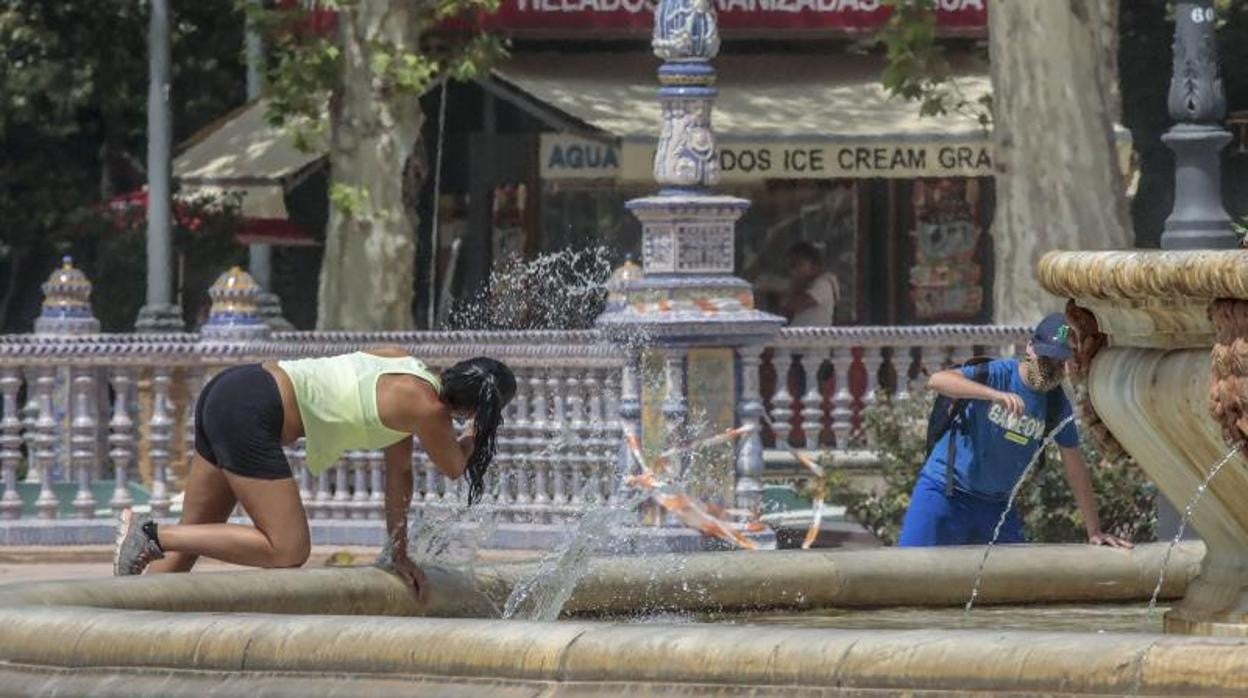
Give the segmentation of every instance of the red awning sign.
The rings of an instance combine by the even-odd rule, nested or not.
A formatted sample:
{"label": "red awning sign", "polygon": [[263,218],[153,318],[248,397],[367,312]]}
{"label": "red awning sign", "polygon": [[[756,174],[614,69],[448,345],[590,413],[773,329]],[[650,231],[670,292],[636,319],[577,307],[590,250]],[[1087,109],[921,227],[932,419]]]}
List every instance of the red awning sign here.
{"label": "red awning sign", "polygon": [[[872,32],[882,27],[892,10],[880,0],[712,0],[717,6],[720,30],[732,33],[755,33],[773,31],[815,34],[851,34]],[[483,28],[507,32],[575,36],[575,31],[594,31],[600,34],[641,34],[651,31],[656,0],[501,0],[498,12],[483,18]],[[946,33],[983,34],[987,23],[986,0],[931,0],[935,10],[938,28]]]}

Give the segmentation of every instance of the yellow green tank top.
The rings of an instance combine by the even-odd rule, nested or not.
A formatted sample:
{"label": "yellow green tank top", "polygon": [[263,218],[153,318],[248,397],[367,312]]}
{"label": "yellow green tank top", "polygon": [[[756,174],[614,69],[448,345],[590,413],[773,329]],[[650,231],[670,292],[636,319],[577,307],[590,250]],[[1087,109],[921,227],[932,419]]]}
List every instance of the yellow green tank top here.
{"label": "yellow green tank top", "polygon": [[386,427],[380,420],[377,407],[377,383],[380,376],[388,374],[406,374],[415,376],[429,383],[440,393],[441,381],[420,361],[411,357],[389,358],[358,352],[333,357],[283,361],[277,364],[289,377],[293,385],[305,433],[306,462],[309,472],[318,475],[336,462],[343,452],[349,450],[369,450],[387,447],[411,435]]}

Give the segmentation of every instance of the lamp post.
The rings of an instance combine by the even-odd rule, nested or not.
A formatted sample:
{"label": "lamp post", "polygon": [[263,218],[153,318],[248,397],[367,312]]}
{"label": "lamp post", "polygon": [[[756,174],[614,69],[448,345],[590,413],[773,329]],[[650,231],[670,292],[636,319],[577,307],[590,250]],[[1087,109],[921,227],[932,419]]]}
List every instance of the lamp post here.
{"label": "lamp post", "polygon": [[146,283],[146,301],[136,320],[136,330],[148,332],[181,331],[184,327],[180,308],[173,304],[171,223],[171,116],[169,100],[170,78],[170,32],[168,0],[150,0],[149,49],[148,142],[147,162],[148,180],[148,213],[146,237],[147,274]]}
{"label": "lamp post", "polygon": [[1173,210],[1166,222],[1161,240],[1162,249],[1218,249],[1237,248],[1240,243],[1222,203],[1220,163],[1220,151],[1231,141],[1231,134],[1220,125],[1226,113],[1226,99],[1219,71],[1215,29],[1216,15],[1212,0],[1190,0],[1176,3],[1176,22],[1173,49],[1173,71],[1168,100],[1169,113],[1177,122],[1161,139],[1175,154],[1175,193]]}

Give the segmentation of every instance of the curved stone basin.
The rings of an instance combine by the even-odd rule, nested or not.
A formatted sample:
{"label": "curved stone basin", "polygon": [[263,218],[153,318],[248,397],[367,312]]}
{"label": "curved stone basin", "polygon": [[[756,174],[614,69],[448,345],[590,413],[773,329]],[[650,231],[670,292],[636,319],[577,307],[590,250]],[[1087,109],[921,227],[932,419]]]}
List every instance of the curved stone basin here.
{"label": "curved stone basin", "polygon": [[[397,618],[416,615],[491,616],[498,596],[528,573],[521,564],[480,568],[477,579],[431,567],[428,603],[417,603],[396,578],[372,568],[264,571],[67,582],[0,590],[0,686],[14,694],[164,695],[353,695],[411,693],[431,695],[603,695],[651,691],[674,695],[785,695],[924,691],[953,694],[975,689],[1090,694],[1219,694],[1248,689],[1248,643],[1238,640],[1150,635],[964,631],[838,631],[697,624],[665,625],[571,621],[540,623],[464,618]],[[946,605],[964,603],[982,549],[735,553],[593,560],[570,606],[575,613],[612,613],[647,607],[734,610],[761,607],[873,606],[900,602]],[[1007,546],[993,552],[983,592],[984,602],[1142,600],[1152,591],[1164,549],[1152,544],[1130,552],[1074,546]],[[1180,595],[1203,552],[1201,545],[1183,545],[1170,561],[1166,597]]]}
{"label": "curved stone basin", "polygon": [[[1248,437],[1248,276],[1248,250],[1212,251],[1051,252],[1042,259],[1037,274],[1044,288],[1072,302],[1068,312],[1079,338],[1076,354],[1088,368],[1086,382],[1094,415],[1173,503],[1183,506],[1197,492],[1208,470],[1234,444]],[[1192,524],[1209,547],[1199,577],[1167,617],[1167,630],[1201,634],[1248,634],[1248,459],[1240,452],[1212,482],[1193,513]]]}

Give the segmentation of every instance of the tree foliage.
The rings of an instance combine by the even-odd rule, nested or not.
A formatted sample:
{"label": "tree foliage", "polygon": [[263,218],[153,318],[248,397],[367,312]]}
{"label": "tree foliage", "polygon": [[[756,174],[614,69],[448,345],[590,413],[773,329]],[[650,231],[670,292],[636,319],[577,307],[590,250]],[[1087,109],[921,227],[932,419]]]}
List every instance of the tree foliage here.
{"label": "tree foliage", "polygon": [[[61,253],[73,253],[80,262],[89,263],[92,250],[106,245],[91,238],[79,221],[107,198],[139,188],[145,181],[148,16],[145,3],[120,0],[89,2],[47,2],[43,0],[5,0],[0,5],[0,145],[0,222],[0,330],[28,329],[38,285]],[[228,0],[205,0],[193,3],[178,3],[173,17],[171,101],[175,139],[180,141],[243,100],[242,52],[223,47],[242,47],[243,17]],[[97,297],[110,298],[117,295],[107,282],[97,285]]]}
{"label": "tree foliage", "polygon": [[[283,2],[269,8],[238,0],[270,46],[265,85],[271,123],[289,127],[303,149],[323,149],[330,126],[328,117],[335,99],[341,99],[344,47],[336,15],[365,0],[322,0],[298,4]],[[419,36],[419,46],[404,46],[380,37],[368,37],[369,60],[377,82],[372,88],[382,98],[405,94],[416,100],[440,79],[465,81],[475,78],[507,54],[503,40],[476,29],[476,16],[497,10],[499,0],[375,0],[395,4],[407,2],[416,6],[414,35]],[[344,211],[361,213],[368,194],[337,183],[331,183],[331,202]]]}
{"label": "tree foliage", "polygon": [[291,127],[301,147],[328,151],[330,167],[329,197],[332,204],[321,271],[317,325],[322,329],[404,330],[410,328],[419,197],[428,168],[421,136],[424,117],[418,109],[418,98],[439,80],[473,78],[505,52],[501,41],[481,31],[476,17],[496,9],[498,0],[374,0],[321,0],[300,5],[284,2],[269,10],[252,10],[252,18],[268,38],[274,54],[267,80],[270,121]]}
{"label": "tree foliage", "polygon": [[884,48],[886,63],[880,79],[891,94],[919,103],[920,115],[941,116],[949,114],[961,114],[984,126],[991,125],[992,95],[985,95],[973,100],[960,89],[947,55],[945,45],[939,40],[935,10],[930,0],[885,0],[884,5],[893,8],[889,18],[877,34],[877,39]]}

